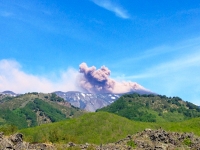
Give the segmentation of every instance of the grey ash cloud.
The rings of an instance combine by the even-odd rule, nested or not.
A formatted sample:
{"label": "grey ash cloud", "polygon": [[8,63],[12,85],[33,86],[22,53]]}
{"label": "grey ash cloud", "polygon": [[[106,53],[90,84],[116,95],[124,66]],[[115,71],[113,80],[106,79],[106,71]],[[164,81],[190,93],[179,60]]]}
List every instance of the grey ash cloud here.
{"label": "grey ash cloud", "polygon": [[97,70],[95,66],[90,67],[86,66],[88,65],[84,62],[79,65],[79,71],[81,74],[79,77],[79,84],[82,89],[86,92],[95,93],[121,93],[134,92],[138,92],[142,91],[151,92],[135,82],[128,81],[120,82],[115,80],[111,78],[110,77],[111,72],[107,67],[103,66]]}

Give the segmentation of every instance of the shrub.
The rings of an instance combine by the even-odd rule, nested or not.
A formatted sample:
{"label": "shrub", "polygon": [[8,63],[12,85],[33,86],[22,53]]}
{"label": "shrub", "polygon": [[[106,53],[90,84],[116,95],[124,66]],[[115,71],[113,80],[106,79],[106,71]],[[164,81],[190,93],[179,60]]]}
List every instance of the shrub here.
{"label": "shrub", "polygon": [[4,126],[0,126],[0,132],[4,132],[5,135],[9,135],[14,133],[18,130],[17,127],[18,126],[12,125],[2,125]]}
{"label": "shrub", "polygon": [[187,139],[184,139],[183,143],[188,146],[191,146],[192,143],[190,139],[189,138],[185,138]]}
{"label": "shrub", "polygon": [[128,140],[127,145],[132,147],[133,148],[137,147],[136,146],[135,142],[133,141],[129,141]]}

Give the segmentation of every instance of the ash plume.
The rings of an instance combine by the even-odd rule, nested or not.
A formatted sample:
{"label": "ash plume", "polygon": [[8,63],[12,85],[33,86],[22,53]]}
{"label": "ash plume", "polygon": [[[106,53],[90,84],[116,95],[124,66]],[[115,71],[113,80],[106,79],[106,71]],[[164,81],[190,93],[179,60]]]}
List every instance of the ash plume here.
{"label": "ash plume", "polygon": [[111,72],[107,67],[103,66],[99,69],[96,69],[96,66],[88,67],[86,63],[84,63],[84,62],[79,65],[79,71],[81,74],[81,76],[79,78],[79,84],[82,89],[86,92],[95,93],[124,93],[131,92],[146,93],[150,92],[149,93],[151,92],[140,85],[135,82],[120,82],[116,81],[110,77]]}

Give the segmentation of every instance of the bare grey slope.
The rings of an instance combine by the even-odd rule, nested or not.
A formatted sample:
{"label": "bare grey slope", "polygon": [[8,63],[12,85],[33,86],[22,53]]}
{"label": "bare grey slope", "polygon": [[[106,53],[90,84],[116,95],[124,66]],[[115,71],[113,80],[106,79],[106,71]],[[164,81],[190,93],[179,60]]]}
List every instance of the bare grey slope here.
{"label": "bare grey slope", "polygon": [[[67,91],[69,92],[56,91],[55,94],[61,97],[72,105],[81,109],[92,112],[96,111],[96,110],[111,104],[112,103],[118,99],[121,95],[125,94],[126,93],[121,94],[105,93],[85,93],[77,91]],[[130,93],[147,94],[156,94],[154,93],[141,90],[135,90],[137,91],[129,92]]]}
{"label": "bare grey slope", "polygon": [[120,97],[120,94],[112,94],[108,93],[104,94],[100,94],[84,93],[76,91],[72,91],[66,92],[56,91],[54,93],[61,97],[70,103],[74,106],[85,110],[88,111],[94,112],[97,109],[104,107],[112,103]]}

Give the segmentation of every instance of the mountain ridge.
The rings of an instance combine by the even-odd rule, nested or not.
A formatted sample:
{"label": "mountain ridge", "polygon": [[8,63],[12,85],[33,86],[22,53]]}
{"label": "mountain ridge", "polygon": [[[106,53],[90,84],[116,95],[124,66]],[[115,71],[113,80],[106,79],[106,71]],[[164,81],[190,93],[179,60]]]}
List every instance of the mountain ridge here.
{"label": "mountain ridge", "polygon": [[54,93],[61,97],[74,106],[85,110],[87,111],[94,112],[98,109],[99,109],[108,105],[109,105],[115,101],[121,96],[125,94],[131,93],[146,94],[157,94],[142,88],[136,88],[134,91],[126,93],[88,93],[77,91],[70,91],[66,92],[58,91],[52,92]]}
{"label": "mountain ridge", "polygon": [[154,95],[152,94],[148,95],[130,94],[126,94],[122,96],[121,96],[118,100],[111,104],[103,108],[96,110],[99,111],[105,111],[119,115],[127,118],[132,120],[150,122],[164,122],[168,121],[172,122],[181,121],[191,118],[198,117],[200,117],[200,108],[194,104],[190,103],[191,102],[183,101],[181,98],[177,97],[167,97],[164,95]]}
{"label": "mountain ridge", "polygon": [[[112,103],[116,100],[122,95],[126,93],[117,94],[109,93],[86,93],[78,91],[69,91],[65,92],[61,91],[54,91],[56,92],[51,92],[62,98],[67,102],[68,102],[75,107],[91,112],[95,112],[96,110],[111,104]],[[11,91],[2,91],[4,92],[0,92],[0,99],[1,99],[7,96],[14,97],[15,97],[21,94],[17,94]],[[149,92],[141,90],[135,90],[140,94],[154,94],[151,92]],[[128,93],[132,93],[134,92],[130,92]]]}
{"label": "mountain ridge", "polygon": [[94,112],[98,109],[106,106],[110,104],[120,97],[120,95],[108,93],[101,94],[85,93],[77,91],[67,91],[69,92],[56,91],[55,94],[61,97],[66,101],[68,102],[72,105],[81,109],[83,109],[87,111]]}
{"label": "mountain ridge", "polygon": [[0,125],[8,124],[12,124],[20,128],[30,127],[40,125],[45,123],[56,122],[65,119],[81,115],[84,112],[78,108],[75,107],[70,104],[63,99],[57,96],[56,94],[52,93],[50,93],[46,94],[42,93],[33,92],[31,93],[22,94],[17,96],[12,96],[0,97]]}

